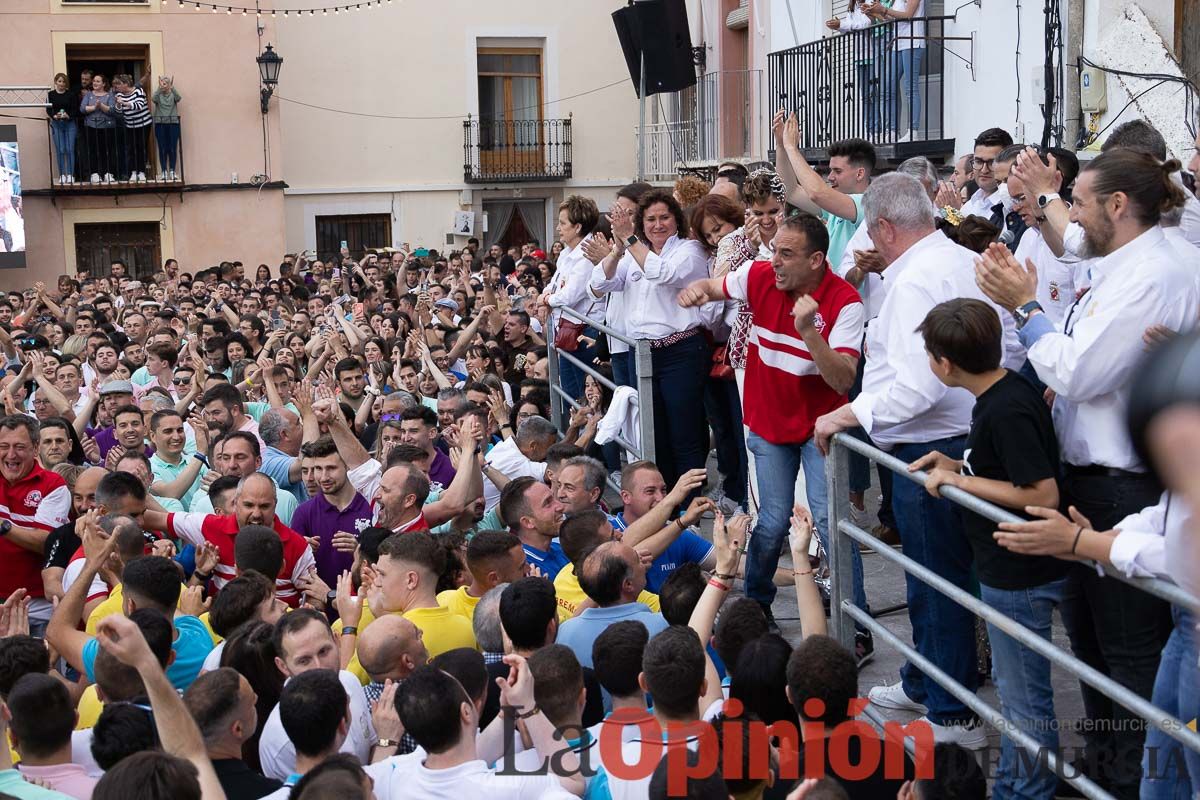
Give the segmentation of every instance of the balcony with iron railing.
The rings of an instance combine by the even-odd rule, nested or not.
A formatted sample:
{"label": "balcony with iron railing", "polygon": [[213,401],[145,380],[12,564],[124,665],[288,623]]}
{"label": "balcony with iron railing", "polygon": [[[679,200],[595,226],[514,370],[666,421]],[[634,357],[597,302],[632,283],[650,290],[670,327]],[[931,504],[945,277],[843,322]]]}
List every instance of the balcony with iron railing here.
{"label": "balcony with iron railing", "polygon": [[770,105],[798,115],[801,133],[801,147],[808,159],[823,160],[830,144],[850,138],[862,138],[874,143],[881,157],[897,160],[917,155],[940,158],[953,156],[954,132],[946,128],[944,76],[947,56],[971,63],[945,44],[952,41],[974,42],[972,38],[947,35],[946,26],[954,17],[933,16],[874,24],[864,29],[847,31],[768,55]]}
{"label": "balcony with iron railing", "polygon": [[95,128],[76,124],[74,120],[64,120],[75,130],[63,129],[56,120],[48,121],[50,187],[46,190],[35,190],[30,194],[41,195],[131,194],[183,190],[186,184],[183,157],[183,127],[180,116],[156,119],[153,124],[140,128],[113,127]]}
{"label": "balcony with iron railing", "polygon": [[708,73],[698,79],[696,85],[680,91],[648,98],[650,121],[642,128],[635,129],[635,145],[644,155],[644,177],[649,180],[674,180],[680,173],[712,173],[721,160],[755,161],[765,158],[765,132],[762,99],[762,74],[760,70],[723,70]]}
{"label": "balcony with iron railing", "polygon": [[476,119],[469,118],[463,122],[464,180],[468,183],[521,182],[547,180],[565,180],[572,177],[572,144],[571,119],[512,120],[484,118]]}

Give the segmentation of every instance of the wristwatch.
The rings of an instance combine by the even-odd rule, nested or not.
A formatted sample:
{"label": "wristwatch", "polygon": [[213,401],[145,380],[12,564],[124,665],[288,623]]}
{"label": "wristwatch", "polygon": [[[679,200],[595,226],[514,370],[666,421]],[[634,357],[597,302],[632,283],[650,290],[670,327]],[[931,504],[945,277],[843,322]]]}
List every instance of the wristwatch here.
{"label": "wristwatch", "polygon": [[1045,311],[1038,301],[1034,300],[1015,308],[1012,313],[1015,319],[1018,328],[1023,328],[1035,311]]}
{"label": "wristwatch", "polygon": [[1061,198],[1057,192],[1052,192],[1050,193],[1042,194],[1038,196],[1037,201],[1039,208],[1045,208],[1050,203],[1056,200],[1060,200]]}
{"label": "wristwatch", "polygon": [[194,458],[206,467],[210,467],[207,457],[203,454],[198,452],[192,454]]}
{"label": "wristwatch", "polygon": [[638,243],[639,239],[636,235],[631,235],[624,240],[625,247],[631,247]]}
{"label": "wristwatch", "polygon": [[6,536],[11,530],[13,526],[12,522],[6,519],[1,521],[0,522],[0,537]]}

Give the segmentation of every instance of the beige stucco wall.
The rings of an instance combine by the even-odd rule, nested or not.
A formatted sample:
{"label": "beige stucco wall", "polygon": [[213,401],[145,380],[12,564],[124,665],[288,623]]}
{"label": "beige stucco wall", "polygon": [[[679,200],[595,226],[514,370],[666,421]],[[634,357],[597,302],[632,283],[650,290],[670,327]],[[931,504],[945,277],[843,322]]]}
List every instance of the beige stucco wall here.
{"label": "beige stucco wall", "polygon": [[[180,9],[175,0],[165,4],[153,0],[144,6],[101,4],[90,9],[66,6],[59,0],[4,0],[3,35],[4,47],[0,47],[0,82],[6,85],[49,86],[55,71],[64,69],[66,44],[108,42],[148,44],[153,72],[172,75],[182,98],[182,157],[188,184],[228,184],[234,171],[242,184],[264,169],[262,125],[256,58],[259,48],[254,17]],[[174,256],[190,271],[226,258],[277,264],[283,249],[283,198],[280,190],[259,192],[242,190],[180,194],[123,196],[117,203],[111,194],[85,197],[26,198],[27,270],[0,270],[0,288],[28,286],[35,280],[47,280],[73,266],[74,252],[67,252],[71,221],[163,220],[163,202],[169,211],[162,238],[163,258]],[[21,151],[22,184],[26,190],[49,187],[51,162],[44,112],[36,108],[6,112],[29,119],[16,121]],[[273,108],[268,117],[272,156],[269,172],[274,179],[283,177],[278,114]],[[263,42],[273,41],[277,31],[267,15]],[[107,209],[106,213],[77,213],[91,209]]]}
{"label": "beige stucco wall", "polygon": [[[291,250],[314,244],[313,208],[338,208],[317,213],[392,213],[395,239],[442,248],[455,210],[482,211],[482,200],[498,187],[469,186],[463,182],[463,119],[477,113],[476,47],[506,43],[543,46],[543,95],[545,119],[572,117],[573,179],[524,186],[526,197],[550,196],[556,204],[565,191],[611,198],[613,188],[631,180],[635,169],[635,130],[638,106],[610,17],[620,2],[527,0],[499,3],[447,0],[433,8],[423,3],[398,2],[368,11],[313,19],[277,19],[280,50],[286,60],[278,92],[285,98],[327,108],[386,116],[447,117],[443,119],[383,119],[317,110],[283,100],[281,110],[287,178],[287,242]],[[472,189],[471,204],[459,204],[462,189]],[[612,83],[617,85],[580,97],[561,100]]]}

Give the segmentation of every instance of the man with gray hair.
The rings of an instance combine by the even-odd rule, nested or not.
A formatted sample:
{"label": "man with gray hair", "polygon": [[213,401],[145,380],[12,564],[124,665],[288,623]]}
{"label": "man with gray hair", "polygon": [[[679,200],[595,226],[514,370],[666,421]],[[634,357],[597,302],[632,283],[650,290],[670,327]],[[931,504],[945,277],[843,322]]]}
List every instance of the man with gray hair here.
{"label": "man with gray hair", "polygon": [[518,426],[515,436],[496,445],[486,456],[484,467],[484,489],[485,511],[492,511],[499,503],[502,489],[510,481],[520,477],[530,477],[543,482],[546,472],[546,452],[557,441],[558,431],[549,420],[536,416],[525,419]]}
{"label": "man with gray hair", "polygon": [[[876,444],[908,464],[935,450],[962,459],[975,398],[963,389],[947,387],[932,373],[918,327],[933,306],[956,298],[986,299],[973,278],[974,253],[957,245],[935,229],[933,209],[927,188],[911,175],[889,174],[876,180],[863,199],[868,233],[885,263],[890,286],[877,318],[868,328],[862,393],[852,402],[820,417],[815,424],[818,447],[827,453],[832,435],[860,425]],[[905,554],[964,590],[969,590],[972,555],[955,508],[949,501],[929,494],[919,484],[896,480],[891,500]],[[959,683],[972,688],[977,684],[973,614],[911,576],[906,576],[908,604],[916,649]],[[986,746],[987,736],[982,724],[970,709],[908,663],[904,666],[900,683],[871,690],[869,697],[879,707],[925,712],[937,739],[976,749]],[[1006,365],[1018,368],[1023,358],[1010,317],[992,304],[1006,329]]]}
{"label": "man with gray hair", "polygon": [[[286,408],[272,408],[262,415],[259,425],[259,435],[267,447],[263,450],[260,471],[272,478],[280,489],[290,492],[300,504],[309,498],[302,479],[300,448],[306,438],[306,432],[299,416]],[[314,421],[312,434],[318,432]]]}
{"label": "man with gray hair", "polygon": [[499,614],[500,596],[509,583],[500,583],[485,593],[477,603],[472,620],[474,634],[479,648],[484,656],[485,664],[501,663],[504,653],[503,632]]}
{"label": "man with gray hair", "polygon": [[586,456],[576,456],[565,461],[556,477],[555,496],[561,506],[564,516],[596,507],[603,494],[607,473],[602,463],[596,459]]}

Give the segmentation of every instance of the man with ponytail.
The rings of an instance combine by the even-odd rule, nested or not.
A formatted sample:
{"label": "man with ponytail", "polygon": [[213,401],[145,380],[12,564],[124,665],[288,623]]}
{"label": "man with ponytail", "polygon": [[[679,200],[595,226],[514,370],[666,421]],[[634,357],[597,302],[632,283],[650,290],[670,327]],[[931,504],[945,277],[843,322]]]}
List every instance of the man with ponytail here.
{"label": "man with ponytail", "polygon": [[[1123,421],[1135,370],[1144,353],[1143,331],[1154,324],[1176,332],[1194,328],[1200,311],[1200,297],[1195,276],[1198,265],[1181,257],[1160,226],[1161,218],[1184,204],[1184,192],[1171,177],[1180,165],[1136,149],[1118,148],[1101,154],[1083,169],[1076,183],[1069,217],[1083,228],[1089,256],[1094,256],[1090,286],[1068,310],[1060,324],[1051,323],[1036,300],[1037,276],[1033,264],[1021,265],[1002,246],[992,245],[977,264],[977,281],[987,295],[1015,316],[1032,366],[1053,395],[1052,413],[1061,451],[1063,508],[1080,529],[1110,530],[1124,517],[1156,503],[1163,489],[1136,452]],[[1167,602],[1097,572],[1092,565],[1078,564],[1068,573],[1062,614],[1075,656],[1148,700],[1151,696],[1160,655],[1172,626]],[[1082,686],[1088,722],[1084,729],[1089,764],[1098,765],[1101,774],[1091,776],[1119,797],[1137,797],[1144,728],[1126,709],[1087,686]],[[1036,517],[1059,519],[1056,509],[1034,509]]]}

